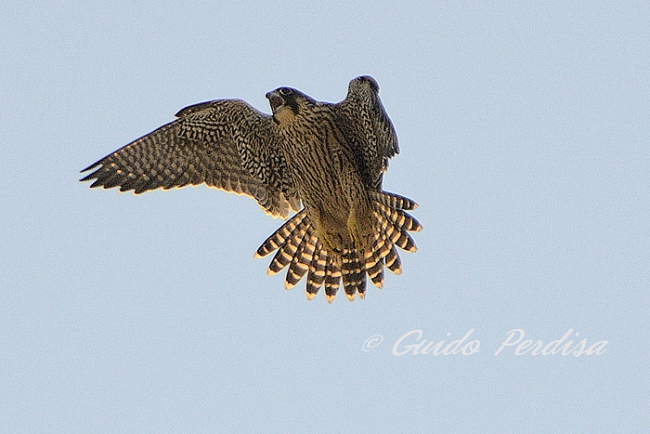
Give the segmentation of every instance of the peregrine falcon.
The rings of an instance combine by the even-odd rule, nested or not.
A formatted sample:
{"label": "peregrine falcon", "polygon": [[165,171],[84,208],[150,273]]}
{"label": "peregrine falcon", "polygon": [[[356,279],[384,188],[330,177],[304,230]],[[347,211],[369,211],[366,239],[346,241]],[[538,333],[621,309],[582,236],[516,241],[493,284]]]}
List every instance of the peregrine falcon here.
{"label": "peregrine falcon", "polygon": [[417,248],[407,231],[420,231],[421,224],[405,211],[417,208],[415,201],[382,190],[382,180],[390,158],[399,152],[395,130],[381,103],[378,84],[371,76],[361,76],[350,81],[346,98],[338,103],[318,102],[294,88],[282,87],[267,93],[273,115],[265,115],[241,100],[215,100],[186,107],[177,113],[177,119],[130,143],[83,170],[97,169],[80,180],[93,181],[91,187],[120,187],[120,191],[134,190],[135,194],[150,190],[202,184],[251,197],[270,215],[287,219],[292,210],[297,212],[266,240],[255,253],[258,258],[277,251],[269,266],[269,274],[275,274],[288,266],[284,287],[291,289],[307,274],[306,293],[310,300],[324,287],[326,299],[332,303],[341,281],[347,297],[352,301],[357,293],[363,299],[366,291],[366,274],[377,287],[382,287],[384,266],[396,274],[401,273],[401,261],[395,247],[414,252]]}

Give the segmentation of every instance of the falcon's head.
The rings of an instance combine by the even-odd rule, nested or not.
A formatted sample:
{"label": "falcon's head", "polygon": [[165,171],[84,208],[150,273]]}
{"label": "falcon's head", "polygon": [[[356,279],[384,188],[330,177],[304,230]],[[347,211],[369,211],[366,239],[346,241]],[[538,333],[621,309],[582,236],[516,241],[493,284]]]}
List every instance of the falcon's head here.
{"label": "falcon's head", "polygon": [[266,94],[266,96],[269,101],[273,114],[274,119],[279,123],[289,121],[299,114],[301,106],[311,100],[311,99],[298,90],[287,87],[281,87]]}

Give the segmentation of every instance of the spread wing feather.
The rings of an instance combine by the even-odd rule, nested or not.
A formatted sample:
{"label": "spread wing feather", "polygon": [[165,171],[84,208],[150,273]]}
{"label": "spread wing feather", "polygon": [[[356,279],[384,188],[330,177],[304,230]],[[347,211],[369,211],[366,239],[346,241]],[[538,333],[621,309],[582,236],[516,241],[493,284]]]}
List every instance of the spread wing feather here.
{"label": "spread wing feather", "polygon": [[399,153],[399,149],[397,135],[394,127],[384,108],[379,96],[379,88],[377,82],[370,76],[361,76],[352,80],[349,84],[346,99],[332,106],[338,112],[339,123],[347,133],[348,141],[355,155],[359,166],[359,170],[367,187],[380,190],[383,173],[388,169],[388,160]]}
{"label": "spread wing feather", "polygon": [[113,188],[118,186],[122,192],[132,190],[137,194],[158,188],[167,189],[202,184],[254,198],[265,211],[275,217],[288,217],[290,208],[297,212],[300,207],[299,196],[279,147],[280,139],[271,116],[263,114],[241,100],[216,100],[186,107],[177,113],[177,119],[132,142],[95,163],[81,172],[96,169],[81,181],[94,181],[91,187]]}

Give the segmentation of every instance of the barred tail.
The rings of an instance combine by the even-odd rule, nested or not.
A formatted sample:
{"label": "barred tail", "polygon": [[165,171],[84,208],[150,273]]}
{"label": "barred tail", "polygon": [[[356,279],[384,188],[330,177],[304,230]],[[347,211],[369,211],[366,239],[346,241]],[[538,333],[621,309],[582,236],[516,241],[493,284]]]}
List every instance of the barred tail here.
{"label": "barred tail", "polygon": [[383,270],[384,266],[396,274],[401,274],[401,260],[397,251],[396,247],[414,253],[417,249],[414,241],[407,232],[416,232],[422,229],[421,223],[403,210],[411,210],[417,208],[417,204],[410,199],[391,193],[373,191],[371,195],[373,202],[373,212],[377,223],[372,252],[366,252],[365,259],[366,272],[375,286],[381,288],[383,284],[384,276]]}
{"label": "barred tail", "polygon": [[418,204],[412,200],[408,198],[392,193],[380,191],[372,191],[369,193],[372,201],[377,202],[394,209],[409,210],[414,210],[418,208]]}
{"label": "barred tail", "polygon": [[329,252],[318,238],[315,228],[304,209],[292,217],[262,243],[256,253],[255,257],[263,257],[277,250],[268,268],[269,274],[276,274],[288,266],[284,288],[291,289],[306,275],[306,295],[311,301],[323,286],[327,301],[331,303],[337,294],[341,280],[348,299],[353,300],[356,294],[364,299],[366,291],[366,273],[375,286],[382,287],[384,278],[384,266],[397,275],[401,273],[401,261],[397,251],[397,247],[407,251],[416,251],[416,246],[408,232],[421,230],[422,226],[417,220],[404,211],[417,208],[417,204],[410,199],[391,193],[371,192],[374,227],[374,239],[371,252],[358,249],[346,249],[341,253]]}
{"label": "barred tail", "polygon": [[364,262],[359,252],[355,249],[353,250],[344,250],[342,254],[342,264],[341,268],[343,284],[346,295],[348,299],[353,300],[357,292],[361,298],[365,298],[366,282],[366,271]]}
{"label": "barred tail", "polygon": [[264,241],[255,254],[256,257],[263,257],[277,250],[268,268],[269,275],[276,274],[288,266],[285,282],[285,289],[292,289],[307,273],[306,293],[309,300],[313,299],[324,285],[326,299],[331,303],[337,294],[342,276],[344,276],[344,284],[349,281],[349,272],[350,266],[346,261],[345,272],[341,270],[341,258],[328,252],[319,240],[315,233],[315,229],[304,209],[295,215]]}
{"label": "barred tail", "polygon": [[255,257],[260,258],[265,256],[284,245],[285,243],[290,237],[296,228],[306,217],[306,210],[304,209],[291,218],[263,242],[256,252]]}

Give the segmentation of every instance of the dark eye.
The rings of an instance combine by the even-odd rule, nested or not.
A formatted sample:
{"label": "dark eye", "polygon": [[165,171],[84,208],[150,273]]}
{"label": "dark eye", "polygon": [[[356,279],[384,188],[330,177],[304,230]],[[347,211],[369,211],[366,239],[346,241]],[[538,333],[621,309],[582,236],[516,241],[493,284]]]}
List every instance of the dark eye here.
{"label": "dark eye", "polygon": [[284,87],[279,90],[280,94],[285,95],[287,95],[291,93],[291,89],[289,88]]}

